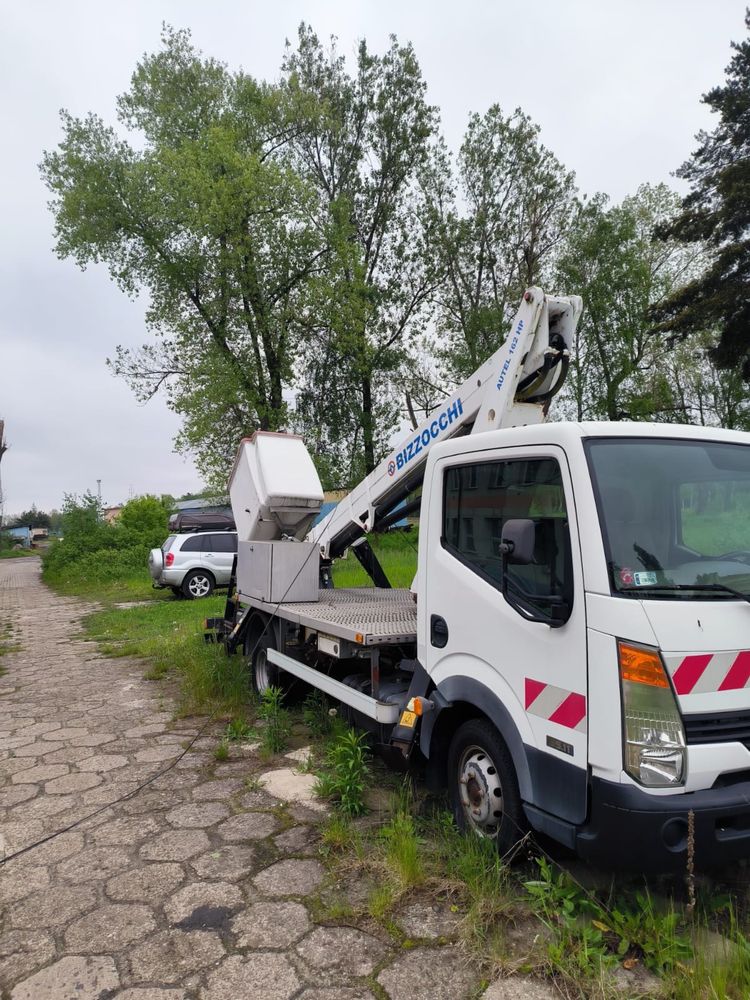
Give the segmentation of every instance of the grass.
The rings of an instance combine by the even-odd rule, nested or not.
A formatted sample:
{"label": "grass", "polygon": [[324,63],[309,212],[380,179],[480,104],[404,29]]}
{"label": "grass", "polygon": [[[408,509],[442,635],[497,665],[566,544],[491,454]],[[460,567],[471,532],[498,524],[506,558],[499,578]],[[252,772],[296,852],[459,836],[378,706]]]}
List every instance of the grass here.
{"label": "grass", "polygon": [[[21,644],[16,641],[14,637],[14,627],[10,622],[0,623],[0,659],[4,656],[10,653],[20,652],[22,648]],[[7,673],[7,669],[0,663],[0,677]]]}
{"label": "grass", "polygon": [[[537,862],[509,866],[488,841],[459,833],[448,814],[414,790],[409,781],[395,794],[390,818],[378,826],[334,812],[322,829],[323,851],[339,878],[357,872],[368,877],[372,887],[365,901],[348,916],[349,923],[376,921],[403,948],[415,944],[404,937],[396,918],[406,903],[420,899],[431,907],[436,904],[457,916],[456,931],[473,963],[486,982],[509,973],[528,973],[553,983],[563,997],[596,1000],[627,996],[687,1000],[739,1000],[750,995],[750,945],[725,897],[708,896],[714,903],[692,918],[680,898],[680,883],[653,883],[626,877],[615,879],[607,890],[587,891],[555,863],[543,857]],[[639,968],[649,970],[659,981],[636,978],[619,990],[614,973]],[[708,934],[720,931],[726,944],[723,953],[714,934],[712,947],[703,946]]]}
{"label": "grass", "polygon": [[198,601],[166,600],[129,608],[107,608],[89,615],[84,621],[85,634],[99,643],[103,653],[110,656],[131,656],[147,659],[150,664],[146,677],[155,679],[169,675],[180,679],[180,706],[183,713],[202,712],[214,709],[233,714],[241,713],[248,699],[248,682],[243,658],[239,655],[227,656],[223,645],[204,643],[202,624],[204,617],[222,614],[225,598],[216,596]]}
{"label": "grass", "polygon": [[[393,531],[380,535],[370,535],[369,540],[372,548],[392,585],[397,588],[406,588],[411,587],[417,568],[418,531],[413,528],[408,531]],[[350,550],[345,559],[335,561],[333,568],[333,578],[336,587],[372,587],[372,581]]]}
{"label": "grass", "polygon": [[152,587],[150,575],[146,571],[127,575],[114,580],[96,581],[83,578],[73,579],[44,579],[58,592],[68,596],[74,596],[108,605],[141,601],[173,603],[177,600],[170,589],[156,589]]}
{"label": "grass", "polygon": [[0,549],[0,559],[8,559],[21,558],[40,555],[39,551],[28,549]]}

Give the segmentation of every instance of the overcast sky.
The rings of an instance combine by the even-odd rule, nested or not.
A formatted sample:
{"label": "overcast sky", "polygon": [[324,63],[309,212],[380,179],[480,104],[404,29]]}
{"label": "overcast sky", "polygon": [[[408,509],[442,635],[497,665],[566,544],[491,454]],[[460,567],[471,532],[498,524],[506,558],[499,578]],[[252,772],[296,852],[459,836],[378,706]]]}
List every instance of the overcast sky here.
{"label": "overcast sky", "polygon": [[103,266],[82,272],[52,252],[52,222],[37,167],[43,150],[53,148],[61,139],[58,112],[62,106],[79,116],[91,110],[114,122],[114,97],[126,89],[139,56],[158,48],[161,22],[190,28],[198,48],[258,77],[276,78],[286,38],[294,39],[299,20],[307,20],[322,38],[337,34],[342,52],[353,53],[357,38],[366,37],[371,48],[382,52],[390,33],[413,42],[450,147],[458,147],[468,115],[498,102],[506,111],[520,105],[542,128],[542,140],[576,175],[582,192],[606,191],[617,201],[643,182],[675,182],[669,176],[693,151],[695,132],[713,125],[699,95],[722,80],[732,41],[743,38],[745,0],[426,0],[275,0],[212,0],[132,0],[117,4],[78,0],[30,0],[17,5],[4,0],[0,41],[0,182],[0,413],[10,447],[1,466],[6,515],[36,505],[44,510],[60,505],[64,492],[81,493],[101,479],[103,500],[113,504],[143,492],[182,494],[202,485],[191,461],[172,452],[177,420],[159,400],[139,407],[124,384],[111,377],[104,363],[117,344],[136,345],[144,341],[143,304],[130,301],[111,283]]}

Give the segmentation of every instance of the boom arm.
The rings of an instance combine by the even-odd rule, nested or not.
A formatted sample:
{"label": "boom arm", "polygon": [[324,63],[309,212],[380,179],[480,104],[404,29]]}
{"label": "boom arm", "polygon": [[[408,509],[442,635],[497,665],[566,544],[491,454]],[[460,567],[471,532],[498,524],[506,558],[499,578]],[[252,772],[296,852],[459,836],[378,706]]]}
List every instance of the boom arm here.
{"label": "boom arm", "polygon": [[380,527],[400,502],[422,483],[428,454],[435,443],[462,434],[540,423],[546,419],[550,400],[562,386],[567,371],[575,330],[583,305],[579,296],[561,298],[545,296],[541,289],[533,287],[526,291],[507,338],[500,348],[471,375],[442,405],[438,412],[430,415],[369,475],[358,484],[307,537],[319,545],[323,558],[336,558],[364,534]]}

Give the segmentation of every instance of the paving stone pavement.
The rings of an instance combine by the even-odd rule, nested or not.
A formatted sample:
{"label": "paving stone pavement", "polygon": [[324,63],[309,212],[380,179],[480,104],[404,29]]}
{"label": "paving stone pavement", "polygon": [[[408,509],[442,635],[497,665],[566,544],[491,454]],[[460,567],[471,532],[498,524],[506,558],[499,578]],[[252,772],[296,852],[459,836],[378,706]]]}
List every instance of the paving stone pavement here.
{"label": "paving stone pavement", "polygon": [[93,606],[55,594],[41,583],[39,560],[30,558],[0,562],[0,625],[11,621],[21,650],[3,657],[0,681],[0,856],[7,856],[105,807],[102,812],[0,867],[0,993],[5,1000],[373,1000],[376,994],[395,1000],[459,1000],[475,993],[478,978],[450,935],[455,924],[410,911],[403,915],[410,934],[427,939],[424,947],[405,947],[378,927],[316,926],[310,904],[330,876],[316,854],[314,826],[322,817],[302,800],[286,808],[269,791],[284,792],[291,761],[279,761],[280,776],[260,790],[244,778],[269,771],[252,753],[219,764],[212,755],[216,731],[203,733],[179,765],[127,799],[119,801],[168,764],[199,731],[204,719],[174,720],[166,686],[143,679],[143,663],[101,657],[94,645],[79,638],[81,619]]}

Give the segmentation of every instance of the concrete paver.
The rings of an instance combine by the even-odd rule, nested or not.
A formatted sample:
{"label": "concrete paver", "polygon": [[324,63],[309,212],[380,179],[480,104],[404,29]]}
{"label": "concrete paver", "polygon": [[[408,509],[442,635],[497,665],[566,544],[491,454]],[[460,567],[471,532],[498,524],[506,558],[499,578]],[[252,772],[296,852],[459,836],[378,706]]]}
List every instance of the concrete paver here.
{"label": "concrete paver", "polygon": [[[374,1000],[365,978],[374,975],[390,1000],[464,1000],[478,985],[455,945],[401,951],[392,940],[354,927],[316,927],[309,903],[325,887],[327,872],[319,860],[317,824],[327,809],[311,795],[314,778],[289,766],[297,760],[280,758],[276,771],[252,749],[238,749],[228,761],[216,762],[212,753],[222,725],[209,726],[176,766],[140,787],[179,756],[206,723],[200,719],[172,719],[173,706],[165,686],[144,680],[142,662],[101,657],[92,644],[81,639],[80,620],[94,606],[54,594],[41,584],[37,559],[0,562],[0,623],[12,621],[21,650],[4,656],[0,690],[0,849],[8,853],[77,824],[0,867],[0,993],[4,1000],[358,1000]],[[452,925],[443,913],[408,911],[403,925],[425,937],[447,936]],[[249,790],[244,780],[251,776],[266,786]],[[285,801],[286,820],[277,809]]]}

